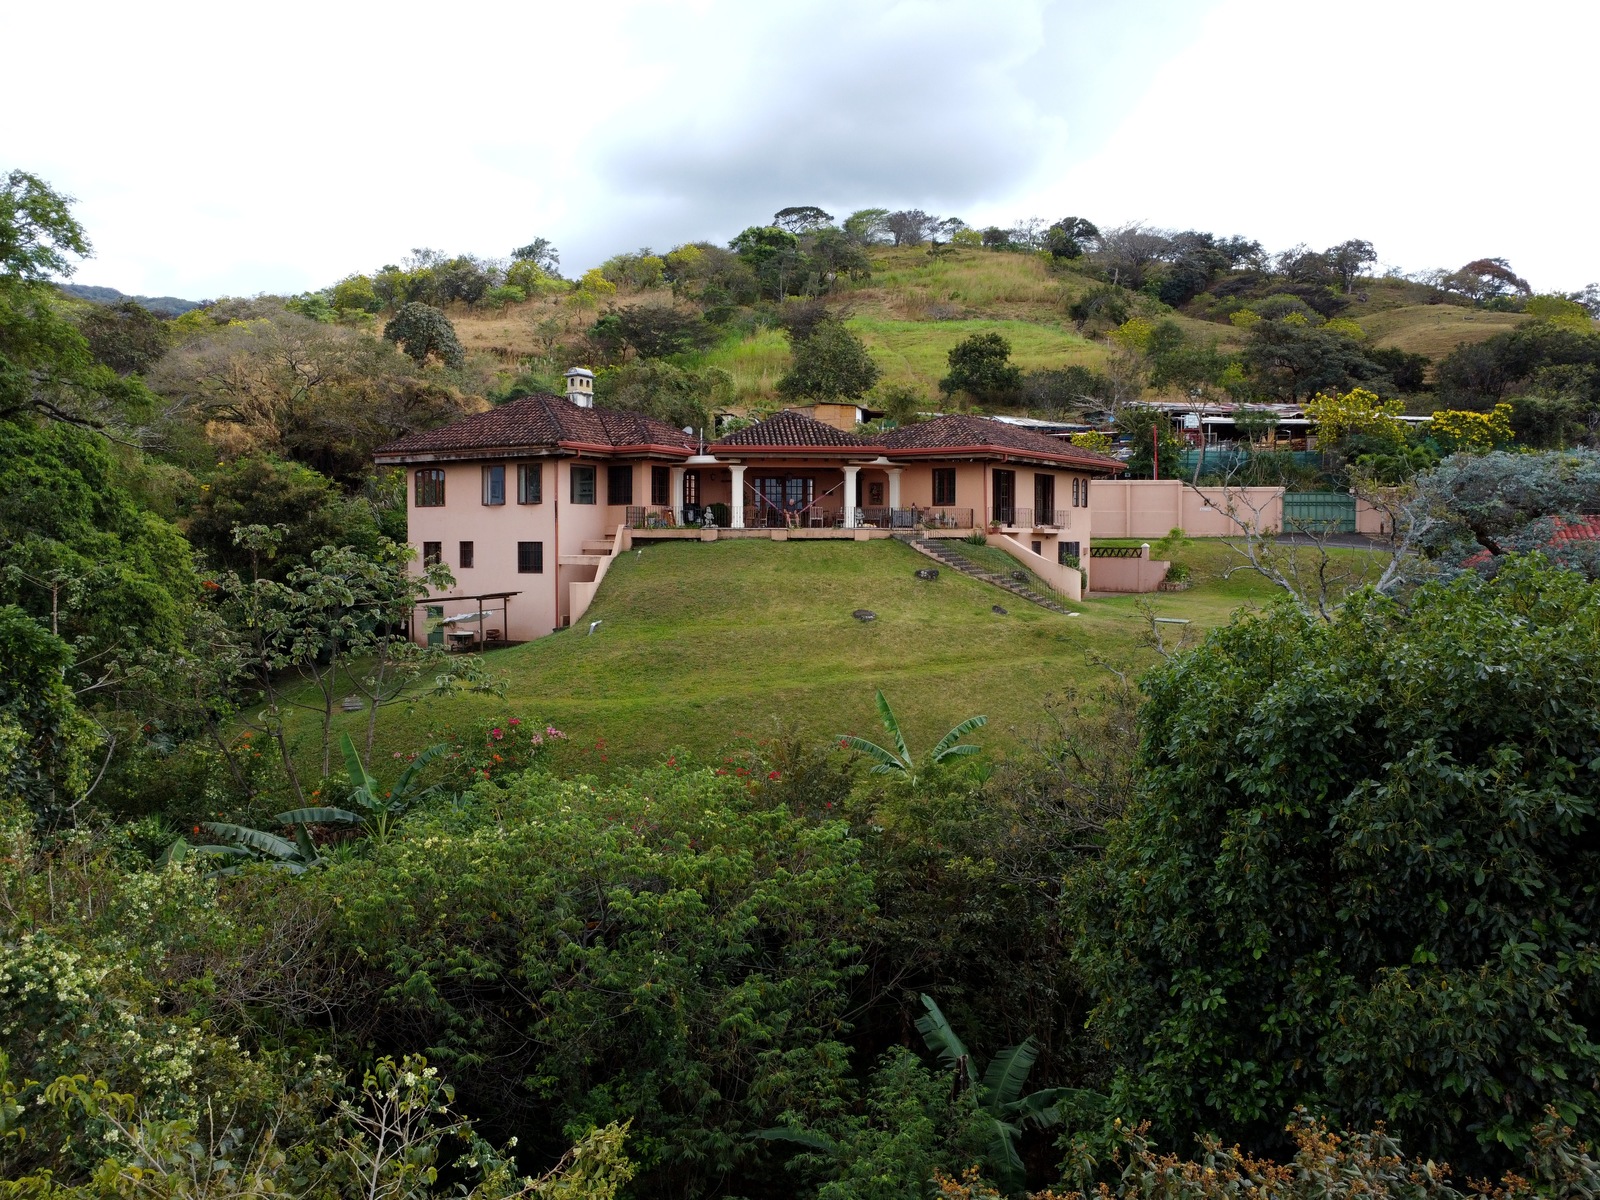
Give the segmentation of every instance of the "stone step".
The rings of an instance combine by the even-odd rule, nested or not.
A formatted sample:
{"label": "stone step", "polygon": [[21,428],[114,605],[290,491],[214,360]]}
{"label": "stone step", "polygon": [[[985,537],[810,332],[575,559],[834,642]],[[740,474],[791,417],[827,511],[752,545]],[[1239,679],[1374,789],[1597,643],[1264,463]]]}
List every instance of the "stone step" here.
{"label": "stone step", "polygon": [[1055,601],[1008,577],[985,571],[959,551],[941,542],[917,539],[909,535],[895,534],[895,538],[922,554],[952,569],[989,584],[1045,609],[1062,615],[1073,616],[1077,614]]}

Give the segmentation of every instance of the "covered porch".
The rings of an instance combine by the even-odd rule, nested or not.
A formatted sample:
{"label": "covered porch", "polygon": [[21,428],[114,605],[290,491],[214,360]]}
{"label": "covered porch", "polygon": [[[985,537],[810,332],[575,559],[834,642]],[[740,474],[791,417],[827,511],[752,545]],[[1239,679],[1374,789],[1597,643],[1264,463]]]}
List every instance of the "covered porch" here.
{"label": "covered porch", "polygon": [[[455,651],[470,651],[515,644],[508,639],[510,598],[521,595],[520,590],[466,595],[428,597],[417,601],[414,610],[412,639]],[[420,609],[421,620],[417,621],[415,614]]]}
{"label": "covered porch", "polygon": [[974,508],[920,503],[909,498],[910,488],[902,488],[902,476],[910,469],[880,458],[857,462],[783,459],[744,461],[706,457],[709,461],[674,469],[671,505],[629,507],[625,521],[630,529],[647,532],[715,527],[725,530],[780,530],[819,533],[838,531],[846,536],[857,529],[972,531],[976,514]]}

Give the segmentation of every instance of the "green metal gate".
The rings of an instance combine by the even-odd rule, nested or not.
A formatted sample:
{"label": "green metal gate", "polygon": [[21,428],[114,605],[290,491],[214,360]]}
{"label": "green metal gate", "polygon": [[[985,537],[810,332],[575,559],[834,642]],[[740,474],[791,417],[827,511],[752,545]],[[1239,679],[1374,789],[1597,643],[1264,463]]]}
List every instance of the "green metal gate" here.
{"label": "green metal gate", "polygon": [[1356,533],[1356,503],[1353,495],[1337,492],[1286,492],[1283,497],[1283,516],[1285,531]]}

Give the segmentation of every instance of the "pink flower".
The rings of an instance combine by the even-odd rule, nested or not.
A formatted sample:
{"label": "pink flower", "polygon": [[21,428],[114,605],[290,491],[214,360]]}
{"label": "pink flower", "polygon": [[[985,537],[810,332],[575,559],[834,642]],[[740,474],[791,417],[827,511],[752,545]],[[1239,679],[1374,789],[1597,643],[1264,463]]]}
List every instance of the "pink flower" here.
{"label": "pink flower", "polygon": [[501,740],[504,736],[503,731],[497,727],[490,730],[490,736],[496,740]]}

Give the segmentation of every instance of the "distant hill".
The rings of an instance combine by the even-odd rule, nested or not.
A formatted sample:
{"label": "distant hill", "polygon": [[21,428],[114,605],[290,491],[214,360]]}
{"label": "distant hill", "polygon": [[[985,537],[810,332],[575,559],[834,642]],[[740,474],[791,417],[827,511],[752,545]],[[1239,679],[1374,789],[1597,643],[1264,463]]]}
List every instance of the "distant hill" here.
{"label": "distant hill", "polygon": [[75,298],[99,304],[113,304],[130,300],[159,315],[172,318],[201,306],[199,302],[169,296],[155,297],[125,294],[113,288],[73,284],[57,284],[58,289],[64,293]]}

